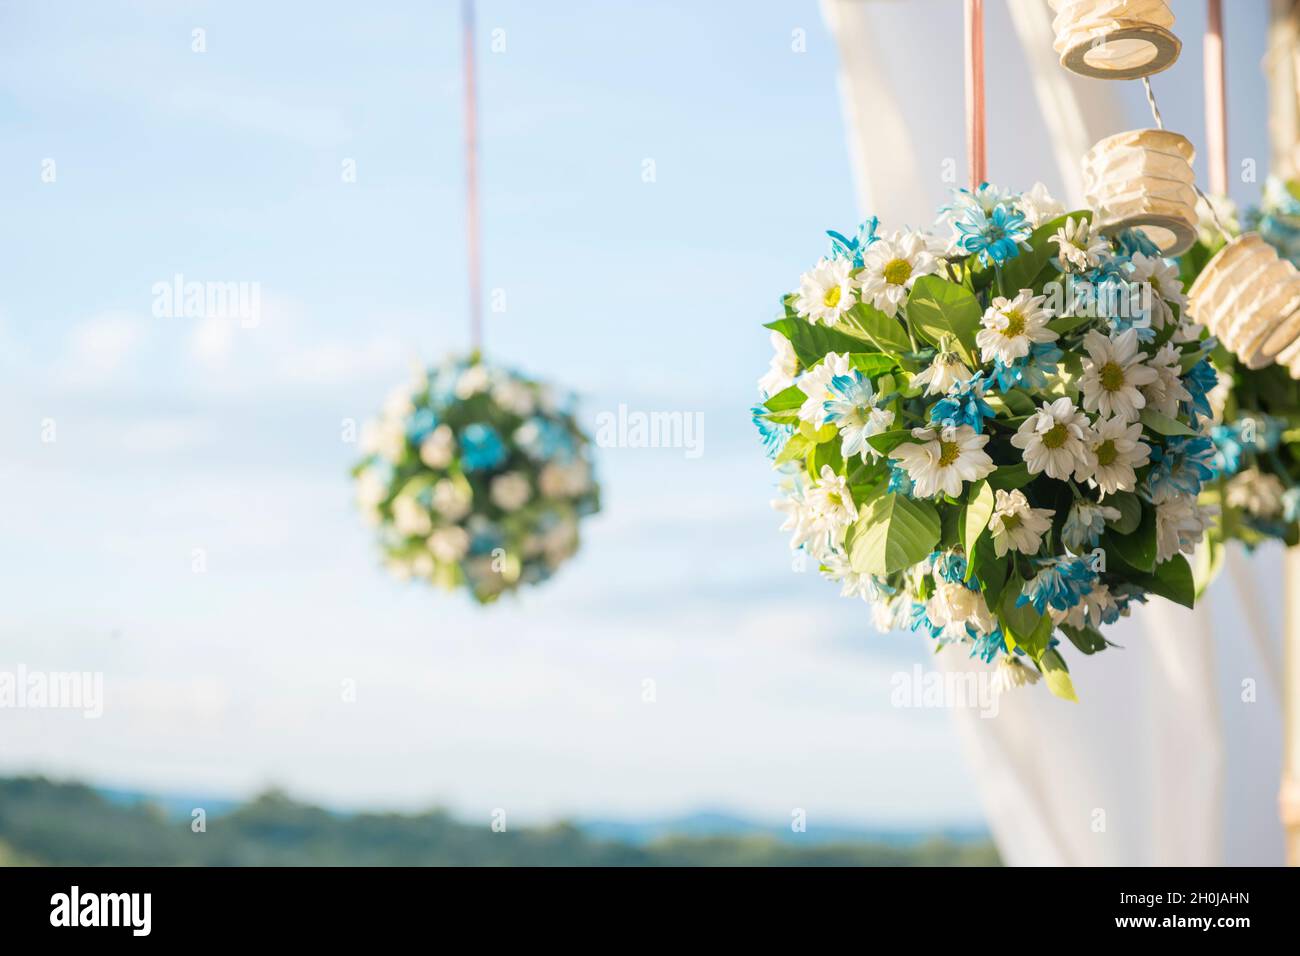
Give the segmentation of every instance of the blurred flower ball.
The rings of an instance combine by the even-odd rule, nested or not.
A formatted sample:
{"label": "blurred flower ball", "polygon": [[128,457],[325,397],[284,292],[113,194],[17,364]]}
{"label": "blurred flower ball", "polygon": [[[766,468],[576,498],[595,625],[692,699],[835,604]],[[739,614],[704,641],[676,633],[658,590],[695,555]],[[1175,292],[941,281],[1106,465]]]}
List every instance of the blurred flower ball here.
{"label": "blurred flower ball", "polygon": [[386,566],[398,578],[425,580],[448,590],[465,586],[479,603],[487,603],[521,585],[543,582],[579,548],[578,520],[599,510],[599,488],[593,473],[589,438],[581,431],[571,410],[572,398],[558,396],[551,388],[473,357],[451,360],[393,391],[378,418],[367,424],[362,435],[364,458],[353,468],[358,505],[365,519],[377,528]]}

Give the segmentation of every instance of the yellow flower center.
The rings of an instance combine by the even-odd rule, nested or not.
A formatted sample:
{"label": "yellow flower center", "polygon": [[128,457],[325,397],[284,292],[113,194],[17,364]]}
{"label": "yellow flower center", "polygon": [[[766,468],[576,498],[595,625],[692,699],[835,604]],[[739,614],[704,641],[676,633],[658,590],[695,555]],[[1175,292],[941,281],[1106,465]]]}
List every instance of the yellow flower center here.
{"label": "yellow flower center", "polygon": [[1008,322],[1002,332],[1005,337],[1012,338],[1020,335],[1024,333],[1026,322],[1024,315],[1018,310],[1011,310],[1002,313]]}
{"label": "yellow flower center", "polygon": [[837,284],[828,290],[824,296],[824,303],[827,308],[835,308],[838,304],[841,298],[842,291],[841,286]]}
{"label": "yellow flower center", "polygon": [[1095,455],[1100,466],[1109,466],[1117,459],[1118,453],[1113,440],[1107,439],[1098,445],[1095,450]]}
{"label": "yellow flower center", "polygon": [[912,265],[906,259],[896,258],[888,262],[883,269],[883,275],[887,283],[894,285],[904,285],[912,275]]}
{"label": "yellow flower center", "polygon": [[1064,424],[1058,423],[1042,435],[1042,442],[1048,449],[1060,449],[1065,443],[1068,436],[1068,430]]}
{"label": "yellow flower center", "polygon": [[1103,389],[1110,392],[1115,392],[1123,389],[1125,382],[1125,373],[1123,367],[1112,361],[1105,364],[1101,369],[1099,375],[1100,383]]}
{"label": "yellow flower center", "polygon": [[960,446],[955,442],[940,440],[940,453],[938,463],[941,467],[946,467],[951,465],[957,461],[960,455]]}
{"label": "yellow flower center", "polygon": [[1021,515],[1015,514],[1002,515],[1001,520],[1003,527],[1006,531],[1012,531],[1020,527],[1022,523]]}

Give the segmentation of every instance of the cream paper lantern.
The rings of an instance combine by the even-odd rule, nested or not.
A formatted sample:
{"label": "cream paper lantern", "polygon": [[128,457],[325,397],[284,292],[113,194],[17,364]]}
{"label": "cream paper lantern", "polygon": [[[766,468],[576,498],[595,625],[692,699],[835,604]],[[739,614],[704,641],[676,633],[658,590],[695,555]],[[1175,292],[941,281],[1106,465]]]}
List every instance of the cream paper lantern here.
{"label": "cream paper lantern", "polygon": [[1287,366],[1293,377],[1300,378],[1300,273],[1290,261],[1280,258],[1275,250],[1256,233],[1248,233],[1232,240],[1207,263],[1188,292],[1188,314],[1195,321],[1201,323],[1251,369],[1258,369],[1275,362]]}
{"label": "cream paper lantern", "polygon": [[1085,195],[1095,214],[1095,225],[1105,234],[1114,234],[1130,228],[1141,228],[1166,256],[1176,256],[1188,250],[1197,240],[1197,196],[1191,164],[1195,154],[1192,144],[1182,135],[1165,130],[1143,129],[1116,134],[1100,141],[1084,156],[1083,165]]}
{"label": "cream paper lantern", "polygon": [[1173,64],[1179,56],[1181,43],[1171,31],[1175,18],[1164,0],[1050,0],[1056,15],[1053,24],[1056,36],[1054,47],[1063,66],[1077,74],[1106,79],[1134,79],[1160,72]]}

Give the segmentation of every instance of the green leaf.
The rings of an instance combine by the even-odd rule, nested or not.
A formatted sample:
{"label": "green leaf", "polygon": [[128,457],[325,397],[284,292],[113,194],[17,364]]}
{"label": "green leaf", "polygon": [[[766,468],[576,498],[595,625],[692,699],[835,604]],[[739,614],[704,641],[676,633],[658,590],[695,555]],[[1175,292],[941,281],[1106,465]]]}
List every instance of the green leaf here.
{"label": "green leaf", "polygon": [[1141,513],[1138,527],[1133,531],[1126,534],[1108,531],[1103,534],[1101,541],[1107,555],[1115,554],[1125,563],[1138,571],[1149,572],[1155,570],[1156,552],[1156,518],[1154,508],[1144,504],[1140,506]]}
{"label": "green leaf", "polygon": [[779,332],[789,340],[801,364],[806,368],[814,366],[830,353],[849,353],[862,350],[862,340],[831,327],[811,323],[804,319],[795,317],[788,317],[765,324],[766,328]]}
{"label": "green leaf", "polygon": [[1151,592],[1157,594],[1185,607],[1194,608],[1196,587],[1192,570],[1184,554],[1177,554],[1158,565],[1152,579],[1145,584]]}
{"label": "green leaf", "polygon": [[1151,409],[1147,408],[1142,410],[1140,417],[1142,424],[1157,434],[1169,436],[1195,435],[1194,431],[1186,425],[1176,420]]}
{"label": "green leaf", "polygon": [[975,547],[974,558],[968,566],[968,572],[975,567],[988,607],[993,610],[997,607],[1008,577],[1008,567],[1010,563],[1008,556],[997,557],[991,537],[983,536]]}
{"label": "green leaf", "polygon": [[1042,654],[1040,663],[1048,688],[1056,697],[1078,703],[1078,699],[1064,661],[1058,652],[1053,648]]}
{"label": "green leaf", "polygon": [[841,472],[844,462],[841,452],[841,443],[837,441],[831,441],[814,445],[811,453],[808,457],[808,471],[811,477],[815,479],[820,477],[822,467],[828,465],[837,475]]}
{"label": "green leaf", "polygon": [[813,445],[804,435],[796,433],[789,438],[782,450],[777,456],[774,463],[778,465],[797,460],[802,460]]}
{"label": "green leaf", "polygon": [[941,521],[934,505],[926,501],[917,501],[896,493],[891,493],[873,501],[851,530],[851,540],[846,541],[851,566],[856,572],[882,575],[905,569],[918,562],[932,552],[941,535]]}
{"label": "green leaf", "polygon": [[847,323],[842,323],[864,337],[873,344],[882,352],[896,356],[908,353],[912,350],[911,342],[903,326],[897,319],[889,317],[879,310],[865,303],[858,303],[846,311]]}
{"label": "green leaf", "polygon": [[807,398],[806,394],[796,386],[791,386],[765,400],[763,404],[769,411],[777,412],[800,408]]}
{"label": "green leaf", "polygon": [[1024,392],[1018,389],[1013,389],[1003,394],[986,396],[986,399],[991,406],[1000,411],[1004,410],[1011,416],[1028,416],[1033,414],[1038,410],[1032,398]]}
{"label": "green leaf", "polygon": [[1094,316],[1062,316],[1047,322],[1047,328],[1059,335],[1063,335],[1092,321]]}
{"label": "green leaf", "polygon": [[1108,525],[1120,535],[1127,535],[1133,533],[1141,524],[1142,510],[1141,503],[1136,494],[1129,492],[1117,492],[1106,497],[1103,504],[1107,506],[1113,506],[1121,512],[1121,517],[1113,521]]}
{"label": "green leaf", "polygon": [[1007,297],[1013,297],[1023,288],[1032,288],[1035,279],[1054,255],[1058,248],[1049,240],[1070,218],[1091,220],[1091,211],[1083,210],[1058,216],[1034,230],[1029,240],[1030,251],[1022,250],[1002,268],[1002,283]]}
{"label": "green leaf", "polygon": [[886,455],[903,443],[915,442],[910,430],[904,429],[897,429],[876,434],[868,437],[867,441],[876,451]]}
{"label": "green leaf", "polygon": [[914,327],[938,346],[945,335],[951,337],[959,347],[967,363],[973,366],[978,364],[975,339],[982,313],[978,300],[970,290],[936,275],[927,275],[916,280],[907,301],[906,314]]}
{"label": "green leaf", "polygon": [[963,512],[962,542],[967,555],[972,554],[981,536],[987,527],[993,512],[995,499],[994,489],[990,487],[987,481],[981,480],[972,485],[969,493],[968,502]]}
{"label": "green leaf", "polygon": [[1037,662],[1047,648],[1052,628],[1051,616],[1038,614],[1031,604],[1017,605],[1024,582],[1017,572],[1008,579],[1001,594],[998,616],[1006,633]]}
{"label": "green leaf", "polygon": [[1079,629],[1062,623],[1059,628],[1077,649],[1086,655],[1090,655],[1105,649],[1109,645],[1105,638],[1094,628],[1089,625]]}
{"label": "green leaf", "polygon": [[1010,490],[1022,487],[1030,482],[1034,476],[1030,474],[1026,463],[1022,461],[1015,464],[1007,465],[1001,465],[986,479],[989,486],[995,490]]}
{"label": "green leaf", "polygon": [[859,370],[868,378],[874,378],[897,367],[897,361],[893,356],[880,353],[868,353],[858,352],[849,354],[850,366]]}

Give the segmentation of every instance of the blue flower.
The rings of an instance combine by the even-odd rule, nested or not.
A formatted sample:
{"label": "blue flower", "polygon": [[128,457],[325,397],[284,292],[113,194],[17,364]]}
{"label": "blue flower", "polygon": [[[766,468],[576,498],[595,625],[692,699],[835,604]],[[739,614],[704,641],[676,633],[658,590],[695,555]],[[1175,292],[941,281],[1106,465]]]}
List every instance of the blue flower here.
{"label": "blue flower", "polygon": [[968,567],[966,557],[955,552],[933,552],[930,557],[933,574],[945,582],[964,585],[968,590],[977,591],[981,589],[977,578],[973,574],[970,581],[965,580]]}
{"label": "blue flower", "polygon": [[995,264],[1000,266],[1018,255],[1022,244],[1027,246],[1027,242],[1032,234],[1032,229],[1023,214],[1004,204],[999,204],[989,213],[977,205],[966,206],[960,217],[953,224],[959,235],[956,246],[968,254],[977,254],[981,262],[986,265]]}
{"label": "blue flower", "polygon": [[1300,486],[1294,486],[1287,489],[1282,495],[1283,517],[1286,522],[1293,523],[1300,519]]}
{"label": "blue flower", "polygon": [[1114,519],[1120,516],[1120,511],[1110,506],[1085,499],[1077,499],[1071,507],[1062,529],[1062,541],[1073,551],[1078,552],[1087,547],[1095,547],[1098,543],[1108,518]]}
{"label": "blue flower", "polygon": [[873,216],[860,224],[854,237],[850,239],[835,231],[827,231],[831,241],[831,257],[849,259],[855,268],[863,267],[863,254],[868,247],[879,239],[876,233],[879,223],[878,217]]}
{"label": "blue flower", "polygon": [[1142,488],[1143,496],[1152,503],[1160,503],[1177,494],[1197,496],[1205,482],[1212,480],[1216,473],[1214,465],[1216,454],[1215,445],[1208,436],[1175,436],[1167,438],[1163,449],[1157,445],[1152,447],[1151,456],[1153,465]]}
{"label": "blue flower", "polygon": [[1245,449],[1241,439],[1240,425],[1220,424],[1211,429],[1210,436],[1216,450],[1213,464],[1216,474],[1225,477],[1231,477],[1240,470]]}
{"label": "blue flower", "polygon": [[1085,559],[1077,557],[1047,558],[1047,565],[1025,584],[1016,602],[1017,607],[1029,604],[1041,615],[1050,607],[1059,611],[1066,611],[1078,604],[1084,595],[1090,593],[1097,576]]}
{"label": "blue flower", "polygon": [[411,414],[406,423],[406,434],[413,445],[419,446],[423,439],[436,428],[439,423],[438,417],[430,407],[419,407]]}
{"label": "blue flower", "polygon": [[576,450],[570,433],[563,425],[554,420],[540,416],[534,416],[522,424],[515,432],[515,441],[529,456],[539,461],[547,461],[571,458]]}
{"label": "blue flower", "polygon": [[931,638],[939,638],[943,632],[943,628],[932,623],[928,616],[925,604],[914,601],[909,616],[909,629],[914,632],[920,630],[928,631]]}
{"label": "blue flower", "polygon": [[983,373],[978,373],[964,382],[959,382],[950,387],[946,396],[930,408],[930,423],[950,426],[970,425],[976,433],[982,433],[983,418],[995,418],[996,412],[984,399],[984,382]]}
{"label": "blue flower", "polygon": [[1191,400],[1180,403],[1182,411],[1190,417],[1192,426],[1197,427],[1200,418],[1212,418],[1212,412],[1207,394],[1218,384],[1218,374],[1211,363],[1203,358],[1184,374],[1182,380],[1184,386],[1191,396]]}
{"label": "blue flower", "polygon": [[890,475],[886,489],[887,493],[898,493],[908,498],[912,498],[913,490],[913,483],[906,470],[899,466],[892,458],[889,463],[890,469]]}
{"label": "blue flower", "polygon": [[507,451],[498,433],[492,426],[481,423],[474,423],[469,425],[461,432],[460,439],[463,467],[469,472],[493,469],[503,463],[507,456]]}
{"label": "blue flower", "polygon": [[1139,253],[1151,257],[1158,257],[1163,255],[1158,246],[1149,238],[1145,232],[1139,229],[1126,229],[1118,234],[1115,239],[1125,255],[1130,256]]}
{"label": "blue flower", "polygon": [[1059,364],[1063,357],[1063,351],[1051,343],[1033,343],[1027,356],[1013,361],[1010,365],[1003,363],[1000,358],[996,359],[991,377],[1001,391],[1005,393],[1013,388],[1021,387],[1031,391],[1047,389],[1049,376],[1055,375]]}
{"label": "blue flower", "polygon": [[971,657],[978,657],[987,663],[992,663],[999,653],[1007,653],[1004,635],[1001,628],[995,628],[991,633],[982,635],[968,626],[972,642]]}
{"label": "blue flower", "polygon": [[872,382],[856,369],[850,369],[848,374],[833,376],[827,390],[833,397],[823,403],[824,423],[836,425],[841,437],[841,454],[846,460],[860,454],[865,461],[872,452],[868,442],[870,436],[887,430],[894,420],[893,411],[876,408],[877,397]]}
{"label": "blue flower", "polygon": [[768,418],[768,411],[763,404],[755,404],[751,409],[753,423],[758,430],[767,457],[773,459],[778,455],[794,431],[793,426],[784,424],[775,423]]}

